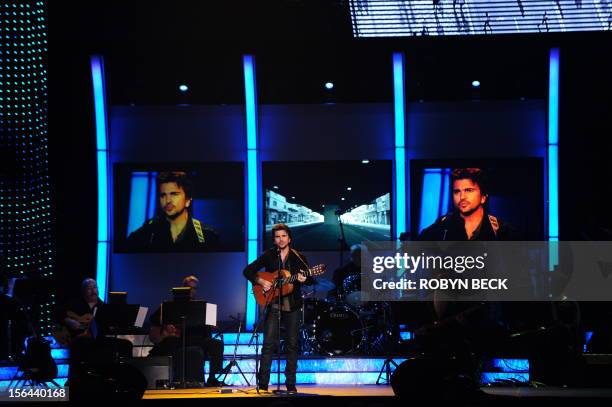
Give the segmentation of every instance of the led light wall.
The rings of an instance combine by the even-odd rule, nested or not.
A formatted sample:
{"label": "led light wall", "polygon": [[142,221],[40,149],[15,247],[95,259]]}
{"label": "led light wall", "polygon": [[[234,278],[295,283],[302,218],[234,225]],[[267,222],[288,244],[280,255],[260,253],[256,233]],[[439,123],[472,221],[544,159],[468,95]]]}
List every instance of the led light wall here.
{"label": "led light wall", "polygon": [[[0,187],[0,233],[2,268],[6,277],[40,277],[46,287],[54,287],[49,282],[54,276],[55,251],[52,231],[48,150],[47,111],[48,96],[47,89],[47,50],[46,2],[21,0],[0,2],[0,47],[2,54],[0,61],[0,120],[2,127],[0,135],[2,154],[2,169]],[[55,301],[54,291],[45,288],[44,292],[37,292],[37,298],[26,309],[43,335],[51,332],[51,310]]]}

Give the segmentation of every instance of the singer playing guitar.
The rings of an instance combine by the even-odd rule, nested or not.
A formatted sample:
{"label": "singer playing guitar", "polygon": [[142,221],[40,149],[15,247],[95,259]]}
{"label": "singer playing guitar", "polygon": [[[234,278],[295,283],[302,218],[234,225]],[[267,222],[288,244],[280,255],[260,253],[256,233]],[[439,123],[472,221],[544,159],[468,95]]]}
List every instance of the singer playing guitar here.
{"label": "singer playing guitar", "polygon": [[302,270],[309,270],[306,258],[300,253],[290,247],[291,239],[291,230],[286,224],[278,224],[273,227],[274,247],[265,252],[245,268],[243,273],[253,284],[255,290],[266,292],[273,290],[274,283],[258,276],[258,271],[265,268],[266,272],[274,272],[280,270],[287,270],[293,277],[293,291],[287,295],[281,297],[281,310],[278,304],[278,297],[268,303],[264,321],[264,338],[261,367],[259,374],[259,389],[267,392],[270,376],[270,371],[273,355],[277,351],[278,337],[278,313],[281,312],[281,323],[285,329],[285,349],[287,357],[285,372],[287,392],[296,392],[296,376],[298,356],[298,333],[300,322],[300,310],[303,304],[301,290],[302,284],[310,285],[314,283],[313,277],[304,277]]}

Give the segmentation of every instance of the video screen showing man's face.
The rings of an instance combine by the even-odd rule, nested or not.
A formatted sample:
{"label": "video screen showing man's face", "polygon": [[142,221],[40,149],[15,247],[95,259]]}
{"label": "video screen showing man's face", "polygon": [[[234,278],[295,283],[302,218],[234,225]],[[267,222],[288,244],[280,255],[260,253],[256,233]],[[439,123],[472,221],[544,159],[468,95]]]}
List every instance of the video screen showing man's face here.
{"label": "video screen showing man's face", "polygon": [[[512,229],[513,236],[526,240],[542,240],[544,236],[544,201],[545,197],[543,160],[539,158],[527,157],[507,159],[459,159],[411,160],[411,235],[417,237],[430,227],[443,229],[437,239],[444,240],[458,237],[450,233],[452,229],[443,222],[454,224],[455,217],[460,223],[467,223],[466,230],[476,227],[475,236],[483,231],[488,219],[493,223],[491,227],[494,233],[505,225]],[[480,219],[479,225],[474,223],[474,219]]]}
{"label": "video screen showing man's face", "polygon": [[[201,163],[186,165],[154,165],[116,164],[115,169],[115,250],[120,253],[159,252],[182,252],[239,251],[243,250],[244,199],[243,194],[243,163]],[[223,180],[216,176],[218,172],[224,174]]]}

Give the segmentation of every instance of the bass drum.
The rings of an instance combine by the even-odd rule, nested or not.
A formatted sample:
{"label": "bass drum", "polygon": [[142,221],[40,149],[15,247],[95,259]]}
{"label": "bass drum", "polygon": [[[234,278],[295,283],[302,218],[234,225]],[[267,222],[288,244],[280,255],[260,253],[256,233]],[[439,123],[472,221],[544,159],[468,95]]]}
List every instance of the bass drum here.
{"label": "bass drum", "polygon": [[315,325],[315,339],[320,352],[329,355],[340,355],[354,353],[360,351],[364,345],[366,334],[366,330],[359,314],[348,306],[343,304],[335,304],[322,309],[317,317]]}

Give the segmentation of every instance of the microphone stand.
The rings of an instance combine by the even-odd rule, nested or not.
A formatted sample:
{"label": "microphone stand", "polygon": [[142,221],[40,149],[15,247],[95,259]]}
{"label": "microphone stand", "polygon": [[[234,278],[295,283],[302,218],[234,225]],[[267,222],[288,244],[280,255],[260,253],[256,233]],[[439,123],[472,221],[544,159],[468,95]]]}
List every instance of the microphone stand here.
{"label": "microphone stand", "polygon": [[[249,341],[249,345],[250,347],[255,339],[255,373],[256,391],[259,395],[260,388],[259,387],[259,354],[258,350],[259,344],[258,337],[259,339],[259,332],[258,332],[261,321],[261,314],[258,320],[254,325],[254,329],[250,340]],[[269,304],[266,305],[264,312],[264,321],[267,314]]]}
{"label": "microphone stand", "polygon": [[239,365],[236,360],[237,358],[237,351],[240,339],[241,330],[242,324],[242,320],[239,313],[236,318],[230,315],[230,318],[238,322],[238,332],[235,344],[232,358],[226,367],[222,369],[222,374],[224,374],[223,379],[221,379],[221,382],[224,382],[234,366],[236,367],[238,371],[242,376],[247,386],[250,386],[250,384]]}
{"label": "microphone stand", "polygon": [[[285,393],[280,389],[280,369],[281,349],[280,345],[281,341],[281,325],[282,303],[282,293],[283,279],[281,271],[282,269],[282,260],[280,247],[277,252],[278,258],[278,273],[277,277],[278,295],[278,299],[277,338],[277,349],[278,353],[277,364],[277,390],[273,391],[273,393],[277,394],[281,394]],[[286,255],[289,256],[290,252]]]}
{"label": "microphone stand", "polygon": [[343,223],[341,219],[339,211],[336,211],[336,213],[338,220],[340,231],[341,236],[338,240],[339,242],[339,266],[341,267],[343,266],[344,258],[344,252],[348,247],[343,226]]}
{"label": "microphone stand", "polygon": [[264,308],[263,313],[259,313],[258,317],[258,321],[254,325],[254,329],[249,342],[250,347],[255,339],[255,371],[256,391],[259,395],[260,391],[259,364],[259,332],[262,322],[265,322],[268,316],[270,307],[271,305],[271,301],[267,301]]}
{"label": "microphone stand", "polygon": [[181,388],[187,388],[186,385],[185,378],[186,366],[186,317],[184,314],[182,317],[181,315],[182,333],[181,331],[182,337],[182,369]]}

